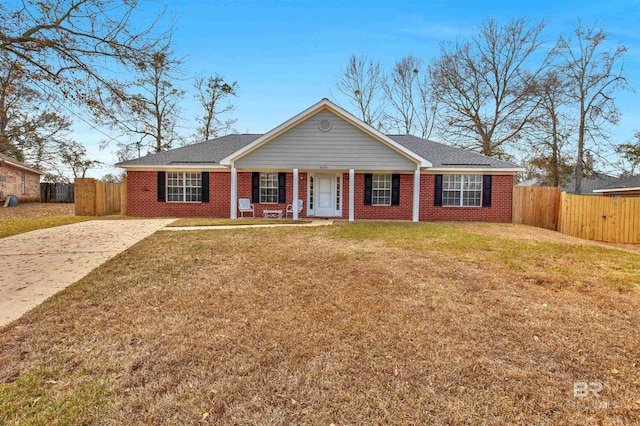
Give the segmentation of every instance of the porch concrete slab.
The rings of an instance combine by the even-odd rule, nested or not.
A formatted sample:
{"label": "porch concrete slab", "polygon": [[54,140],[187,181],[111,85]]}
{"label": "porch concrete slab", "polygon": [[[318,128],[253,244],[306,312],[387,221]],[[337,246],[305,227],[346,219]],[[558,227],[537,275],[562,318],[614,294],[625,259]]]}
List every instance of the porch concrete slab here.
{"label": "porch concrete slab", "polygon": [[8,324],[56,293],[85,276],[96,267],[175,220],[176,219],[142,219],[140,220],[95,220],[39,230],[0,239],[0,259],[2,259],[2,268],[0,272],[0,326]]}

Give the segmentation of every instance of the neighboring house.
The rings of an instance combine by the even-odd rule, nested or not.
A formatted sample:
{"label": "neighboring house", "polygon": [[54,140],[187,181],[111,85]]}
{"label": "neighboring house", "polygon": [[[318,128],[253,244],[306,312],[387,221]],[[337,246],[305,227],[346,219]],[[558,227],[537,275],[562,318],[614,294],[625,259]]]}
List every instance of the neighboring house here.
{"label": "neighboring house", "polygon": [[[596,172],[591,172],[584,176],[581,183],[581,195],[602,195],[593,190],[619,181],[619,178]],[[561,191],[570,194],[575,194],[575,176],[572,175],[561,187]]]}
{"label": "neighboring house", "polygon": [[261,216],[264,210],[283,210],[296,199],[304,200],[300,217],[331,217],[347,219],[392,219],[422,221],[471,221],[510,222],[514,174],[524,170],[514,164],[411,136],[385,135],[331,102],[324,99],[265,134],[236,134],[116,164],[127,171],[128,214],[134,216],[201,216],[238,218],[238,200],[245,197],[253,202],[256,217]]}
{"label": "neighboring house", "polygon": [[[582,195],[600,196],[601,194],[595,191],[596,189],[610,184],[614,184],[620,180],[619,178],[596,172],[590,172],[589,174],[583,177],[581,185],[582,185]],[[560,187],[561,192],[565,192],[569,194],[575,194],[575,176],[571,175]],[[529,179],[518,184],[517,186],[541,186],[539,181],[536,179]]]}
{"label": "neighboring house", "polygon": [[20,201],[39,201],[40,197],[40,180],[41,172],[23,163],[3,154],[0,154],[0,199],[3,199],[10,195],[15,195]]}
{"label": "neighboring house", "polygon": [[604,196],[617,197],[640,197],[640,175],[636,175],[611,183],[593,191]]}

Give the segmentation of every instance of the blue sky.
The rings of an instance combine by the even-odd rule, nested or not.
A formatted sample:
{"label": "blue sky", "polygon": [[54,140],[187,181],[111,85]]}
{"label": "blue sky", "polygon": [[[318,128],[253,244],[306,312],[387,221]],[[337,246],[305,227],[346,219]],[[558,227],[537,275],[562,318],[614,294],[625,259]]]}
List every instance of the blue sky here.
{"label": "blue sky", "polygon": [[[240,87],[235,116],[238,120],[236,127],[238,131],[256,133],[266,132],[324,97],[337,95],[333,82],[351,54],[364,54],[379,60],[389,69],[396,60],[410,53],[422,58],[427,62],[438,54],[440,43],[466,38],[481,24],[490,18],[504,24],[512,18],[526,17],[533,21],[544,20],[547,24],[544,34],[550,47],[561,34],[570,34],[579,17],[586,23],[597,22],[609,32],[611,43],[623,43],[629,50],[626,56],[625,68],[634,92],[622,93],[616,97],[623,116],[620,125],[611,131],[617,141],[630,140],[634,130],[640,129],[640,0],[586,1],[538,1],[528,2],[506,1],[366,1],[362,2],[316,1],[196,1],[168,3],[166,17],[175,21],[176,31],[174,39],[176,54],[186,57],[185,71],[187,75],[211,75],[219,73],[229,80],[236,80]],[[114,147],[99,151],[98,144],[104,136],[83,123],[77,123],[75,138],[87,146],[90,155],[106,163],[115,163]],[[198,112],[190,91],[182,106],[187,135],[193,132],[193,118]],[[144,5],[149,16],[153,16],[163,3]],[[106,168],[92,172],[94,177],[114,170]],[[191,90],[190,79],[181,83],[185,89]],[[346,100],[333,96],[346,107]]]}

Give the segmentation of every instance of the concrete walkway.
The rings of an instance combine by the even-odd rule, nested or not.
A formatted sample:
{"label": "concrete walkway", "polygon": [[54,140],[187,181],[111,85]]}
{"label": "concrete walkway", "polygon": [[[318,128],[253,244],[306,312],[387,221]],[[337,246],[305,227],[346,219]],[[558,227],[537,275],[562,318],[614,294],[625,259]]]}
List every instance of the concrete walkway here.
{"label": "concrete walkway", "polygon": [[228,230],[235,229],[258,228],[285,227],[313,227],[333,225],[333,220],[312,220],[311,223],[296,224],[288,223],[279,224],[233,225],[207,226],[192,226],[174,227],[168,226],[161,229],[163,231],[191,231],[214,230]]}
{"label": "concrete walkway", "polygon": [[176,219],[145,219],[143,220],[95,220],[34,231],[0,239],[0,327],[16,319],[51,296],[75,282],[106,261],[175,220]]}

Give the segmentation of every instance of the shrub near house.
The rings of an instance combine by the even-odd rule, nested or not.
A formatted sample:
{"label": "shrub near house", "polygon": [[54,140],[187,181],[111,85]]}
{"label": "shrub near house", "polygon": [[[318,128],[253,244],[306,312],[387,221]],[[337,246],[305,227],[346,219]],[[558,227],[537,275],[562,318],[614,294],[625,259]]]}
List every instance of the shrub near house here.
{"label": "shrub near house", "polygon": [[325,98],[266,134],[235,134],[117,164],[128,171],[128,214],[135,216],[203,216],[237,218],[238,198],[249,198],[254,205],[256,217],[266,210],[284,211],[296,198],[304,201],[300,217],[332,217],[352,220],[361,219],[432,221],[473,221],[510,222],[514,173],[523,170],[514,164],[412,136],[402,135],[384,135]]}

